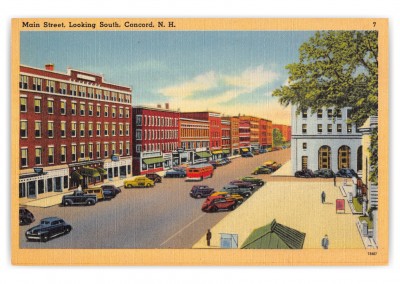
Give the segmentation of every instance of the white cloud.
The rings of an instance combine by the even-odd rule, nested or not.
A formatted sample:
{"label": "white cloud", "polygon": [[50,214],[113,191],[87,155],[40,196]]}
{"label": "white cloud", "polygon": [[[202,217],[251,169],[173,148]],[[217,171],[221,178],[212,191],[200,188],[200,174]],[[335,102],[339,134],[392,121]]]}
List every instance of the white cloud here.
{"label": "white cloud", "polygon": [[255,68],[249,68],[244,71],[238,76],[224,76],[224,80],[227,85],[242,88],[247,90],[251,92],[251,91],[274,81],[279,77],[277,73],[269,70],[265,70],[263,65],[261,65]]}

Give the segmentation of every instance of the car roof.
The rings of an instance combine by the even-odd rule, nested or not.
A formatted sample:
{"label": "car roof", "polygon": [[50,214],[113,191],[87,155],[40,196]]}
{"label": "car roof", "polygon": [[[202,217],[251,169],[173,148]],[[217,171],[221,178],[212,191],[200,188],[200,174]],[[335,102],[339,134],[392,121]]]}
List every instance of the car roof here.
{"label": "car roof", "polygon": [[50,221],[48,222],[59,220],[63,220],[61,218],[57,217],[49,217],[41,219],[41,221]]}

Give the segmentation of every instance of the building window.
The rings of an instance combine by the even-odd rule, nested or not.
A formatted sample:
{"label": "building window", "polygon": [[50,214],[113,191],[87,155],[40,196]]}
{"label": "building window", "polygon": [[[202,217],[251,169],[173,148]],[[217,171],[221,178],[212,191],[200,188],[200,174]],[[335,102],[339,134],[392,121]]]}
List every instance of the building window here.
{"label": "building window", "polygon": [[342,113],[341,109],[338,109],[337,112],[337,117],[336,115],[337,119],[342,119]]}
{"label": "building window", "polygon": [[99,158],[101,157],[101,151],[100,146],[101,148],[100,144],[101,146],[100,142],[97,142],[96,145],[96,157]]}
{"label": "building window", "polygon": [[327,115],[328,119],[332,119],[333,115],[333,110],[332,109],[328,109],[327,111]]}
{"label": "building window", "polygon": [[80,122],[80,137],[85,137],[85,122]]}
{"label": "building window", "polygon": [[307,169],[308,167],[308,156],[302,156],[302,169]]}
{"label": "building window", "polygon": [[35,113],[40,113],[41,111],[41,99],[37,98],[35,98],[34,103],[35,109]]}
{"label": "building window", "polygon": [[19,88],[22,89],[28,89],[28,77],[25,75],[20,75]]}
{"label": "building window", "polygon": [[307,124],[302,124],[302,133],[305,134],[307,133]]}
{"label": "building window", "polygon": [[307,110],[303,110],[302,113],[302,118],[307,118]]}
{"label": "building window", "polygon": [[114,123],[112,123],[112,136],[115,136],[116,134],[116,124]]}
{"label": "building window", "polygon": [[47,80],[46,83],[46,92],[54,93],[55,89],[55,82],[50,80]]}
{"label": "building window", "polygon": [[127,123],[125,125],[125,136],[129,136],[130,134],[130,125],[131,124]]}
{"label": "building window", "polygon": [[90,98],[94,98],[93,88],[88,88],[87,91],[88,97]]}
{"label": "building window", "polygon": [[20,97],[20,112],[27,112],[27,98],[25,97]]}
{"label": "building window", "polygon": [[110,144],[106,143],[104,145],[104,157],[108,157],[109,145]]}
{"label": "building window", "polygon": [[123,118],[123,108],[121,108],[123,107],[119,108],[119,118]]}
{"label": "building window", "polygon": [[48,150],[48,162],[49,164],[53,164],[54,162],[54,147],[52,146],[53,147],[49,147]]}
{"label": "building window", "polygon": [[60,113],[61,115],[65,115],[66,113],[66,101],[61,101],[60,104]]}
{"label": "building window", "polygon": [[108,117],[109,109],[108,105],[107,107],[106,105],[104,108],[104,117]]}
{"label": "building window", "polygon": [[100,137],[99,136],[101,135],[101,124],[102,123],[98,122],[96,128],[96,136]]}
{"label": "building window", "polygon": [[119,155],[122,156],[123,154],[123,142],[119,142]]}
{"label": "building window", "polygon": [[71,145],[71,156],[72,162],[75,162],[77,157],[76,153],[77,149],[76,145],[72,144],[74,145]]}
{"label": "building window", "polygon": [[97,105],[96,109],[96,113],[97,117],[100,117],[101,111],[101,106],[99,105]]}
{"label": "building window", "polygon": [[26,148],[22,148],[21,151],[21,159],[20,164],[21,162],[21,167],[27,167],[28,165],[28,149]]}
{"label": "building window", "polygon": [[126,148],[126,155],[129,156],[130,154],[130,142],[128,141],[127,140],[125,144]]}
{"label": "building window", "polygon": [[347,124],[347,133],[352,133],[352,124]]}
{"label": "building window", "polygon": [[66,161],[66,146],[64,145],[61,146],[61,150],[60,154],[61,152],[60,159],[61,163],[65,163]]}
{"label": "building window", "polygon": [[52,100],[48,100],[47,103],[48,110],[48,114],[53,114],[54,112],[54,101]]}
{"label": "building window", "polygon": [[142,140],[142,130],[138,129],[136,131],[136,137],[135,135],[136,140]]}
{"label": "building window", "polygon": [[71,135],[72,137],[76,137],[77,126],[77,122],[71,122]]}
{"label": "building window", "polygon": [[42,163],[42,148],[38,147],[40,148],[36,148],[35,151],[35,164],[37,165],[41,165]]}
{"label": "building window", "polygon": [[90,122],[88,124],[88,133],[89,137],[93,137],[93,124],[94,123]]}
{"label": "building window", "polygon": [[342,133],[342,124],[337,124],[337,131],[338,133]]}
{"label": "building window", "polygon": [[72,96],[76,96],[77,94],[77,86],[75,85],[70,85],[70,95]]}
{"label": "building window", "polygon": [[306,150],[307,148],[307,143],[303,143],[302,146],[303,150]]}
{"label": "building window", "polygon": [[61,121],[61,138],[65,138],[66,136],[66,121]]}
{"label": "building window", "polygon": [[112,142],[111,154],[114,155],[116,154],[116,143],[114,142]]}
{"label": "building window", "polygon": [[338,168],[339,170],[343,168],[350,168],[350,149],[349,147],[344,145],[345,146],[341,146],[338,150]]}
{"label": "building window", "polygon": [[42,79],[37,78],[33,78],[33,90],[40,91],[42,90]]}
{"label": "building window", "polygon": [[328,124],[327,127],[327,131],[328,133],[332,133],[332,124]]}
{"label": "building window", "polygon": [[136,125],[138,126],[142,126],[142,115],[136,115]]}
{"label": "building window", "polygon": [[42,125],[41,121],[35,121],[35,138],[41,138],[41,129]]}
{"label": "building window", "polygon": [[330,169],[331,167],[331,148],[328,146],[325,145],[321,147],[320,148],[318,152],[318,169]]}
{"label": "building window", "polygon": [[59,92],[61,94],[66,94],[67,92],[67,84],[65,83],[60,83],[60,87]]}
{"label": "building window", "polygon": [[129,110],[127,107],[125,110],[125,118],[129,118],[130,114]]}
{"label": "building window", "polygon": [[322,124],[317,124],[317,131],[318,133],[322,133]]}
{"label": "building window", "polygon": [[96,95],[96,99],[99,99],[100,101],[101,97],[101,92],[102,94],[101,90],[97,89],[95,91]]}
{"label": "building window", "polygon": [[94,108],[92,104],[89,104],[89,107],[88,112],[89,116],[93,116],[93,110]]}
{"label": "building window", "polygon": [[54,136],[54,123],[53,121],[49,121],[48,124],[48,138],[53,138]]}
{"label": "building window", "polygon": [[80,144],[80,158],[83,159],[86,157],[85,152],[85,147],[86,149],[85,144]]}
{"label": "building window", "polygon": [[116,118],[116,107],[114,106],[112,106],[112,118]]}
{"label": "building window", "polygon": [[119,125],[119,136],[123,136],[123,125],[121,122]]}
{"label": "building window", "polygon": [[90,159],[93,159],[93,144],[91,143],[90,142],[88,146],[89,150],[88,148],[88,154]]}
{"label": "building window", "polygon": [[85,116],[85,104],[81,103],[80,106],[80,114],[81,116]]}
{"label": "building window", "polygon": [[20,123],[20,138],[27,138],[28,134],[28,122],[25,120],[21,120]]}
{"label": "building window", "polygon": [[321,119],[323,115],[323,110],[322,109],[318,109],[317,112],[317,118]]}
{"label": "building window", "polygon": [[108,136],[109,127],[109,123],[106,122],[104,125],[104,136]]}

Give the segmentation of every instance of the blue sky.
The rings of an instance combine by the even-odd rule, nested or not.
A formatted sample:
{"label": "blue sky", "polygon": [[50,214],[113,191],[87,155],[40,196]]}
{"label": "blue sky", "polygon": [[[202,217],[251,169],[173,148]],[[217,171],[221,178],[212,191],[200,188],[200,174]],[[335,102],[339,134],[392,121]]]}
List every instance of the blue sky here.
{"label": "blue sky", "polygon": [[286,84],[288,76],[285,66],[298,60],[298,48],[314,34],[314,32],[230,31],[191,31],[171,32],[147,31],[129,32],[125,31],[111,32],[87,31],[89,32],[21,32],[21,64],[42,68],[47,63],[54,63],[56,71],[65,72],[68,67],[95,73],[103,74],[106,81],[133,87],[133,104],[154,106],[168,102],[172,108],[187,111],[214,110],[229,115],[245,114],[268,118],[277,123],[290,124],[290,110],[282,108],[271,94],[275,88]]}

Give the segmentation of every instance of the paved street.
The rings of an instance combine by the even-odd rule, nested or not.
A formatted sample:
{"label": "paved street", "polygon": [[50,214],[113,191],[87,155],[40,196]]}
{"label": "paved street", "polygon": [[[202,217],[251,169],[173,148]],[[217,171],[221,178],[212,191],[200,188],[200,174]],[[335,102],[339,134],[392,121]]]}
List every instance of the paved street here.
{"label": "paved street", "polygon": [[[88,207],[83,206],[67,207],[55,206],[47,208],[29,208],[36,217],[36,222],[29,226],[20,226],[20,247],[25,248],[174,248],[191,248],[204,234],[208,229],[214,226],[231,212],[205,213],[200,209],[204,199],[195,200],[189,196],[189,191],[194,184],[205,184],[216,189],[220,189],[231,180],[249,175],[252,170],[266,160],[274,160],[283,163],[290,159],[290,149],[258,155],[253,158],[238,158],[233,160],[231,164],[218,168],[212,179],[208,179],[203,182],[186,182],[182,179],[163,179],[163,184],[158,184],[152,189],[126,189],[113,200],[100,202],[94,206]],[[48,216],[57,216],[63,218],[74,227],[70,234],[56,238],[46,243],[34,242],[27,242],[24,235],[26,229],[37,224],[40,219]],[[258,175],[266,181],[279,178],[266,175]],[[299,181],[305,180],[295,179]]]}

